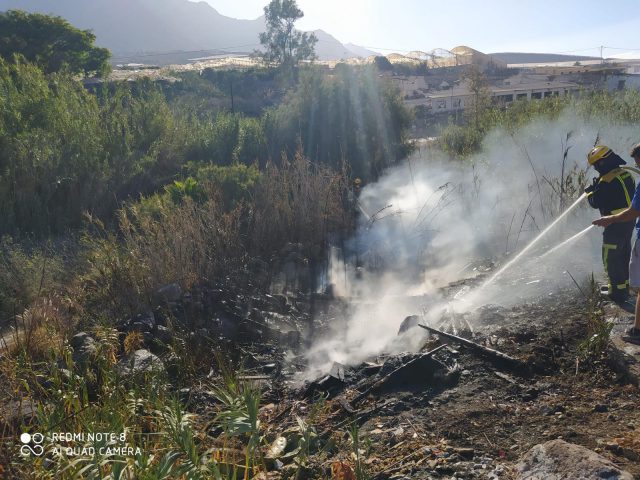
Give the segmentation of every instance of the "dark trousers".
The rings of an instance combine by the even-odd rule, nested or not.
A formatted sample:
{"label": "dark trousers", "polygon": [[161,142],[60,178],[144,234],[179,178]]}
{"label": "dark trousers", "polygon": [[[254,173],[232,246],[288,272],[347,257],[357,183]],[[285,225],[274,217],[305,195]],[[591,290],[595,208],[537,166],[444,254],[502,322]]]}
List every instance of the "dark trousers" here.
{"label": "dark trousers", "polygon": [[612,224],[604,229],[603,236],[602,257],[605,272],[608,278],[609,296],[615,299],[623,299],[628,295],[629,283],[629,263],[631,251],[631,239],[635,222],[631,222]]}

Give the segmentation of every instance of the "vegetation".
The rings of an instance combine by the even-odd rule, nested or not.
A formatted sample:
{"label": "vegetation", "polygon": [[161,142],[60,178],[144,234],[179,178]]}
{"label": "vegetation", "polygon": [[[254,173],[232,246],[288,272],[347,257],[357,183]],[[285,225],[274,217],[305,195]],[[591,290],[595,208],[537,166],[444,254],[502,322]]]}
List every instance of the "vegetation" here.
{"label": "vegetation", "polygon": [[[17,457],[7,449],[0,453],[0,472],[15,478],[251,478],[265,467],[264,449],[272,439],[260,421],[261,391],[234,373],[238,367],[220,359],[212,366],[201,359],[227,347],[218,339],[201,338],[169,312],[164,314],[172,337],[161,345],[166,371],[143,372],[130,382],[119,373],[123,361],[150,342],[140,330],[123,331],[122,324],[154,306],[153,299],[161,287],[174,283],[187,292],[218,282],[266,293],[281,265],[283,247],[293,245],[306,269],[300,289],[313,293],[331,241],[349,236],[355,224],[351,186],[355,176],[371,182],[411,151],[407,133],[411,118],[397,89],[379,77],[377,68],[340,65],[329,75],[314,67],[299,67],[298,82],[283,92],[272,71],[256,70],[248,73],[207,71],[200,75],[184,75],[178,85],[166,87],[144,80],[132,85],[109,83],[92,93],[83,88],[76,75],[101,70],[90,33],[77,31],[61,19],[11,12],[0,15],[2,22],[23,22],[23,40],[40,25],[45,33],[40,43],[0,44],[7,52],[0,61],[0,286],[0,317],[4,334],[0,358],[0,377],[5,385],[0,402],[31,406],[33,422],[1,420],[3,437],[16,438],[21,431],[125,432],[127,445],[141,450],[133,455],[108,454]],[[640,121],[640,96],[627,91],[620,96],[596,93],[585,101],[554,98],[528,104],[517,102],[505,110],[480,104],[467,126],[447,128],[440,141],[443,148],[455,155],[468,155],[480,148],[489,128],[517,129],[535,117],[554,117],[571,103],[585,118],[596,115],[609,121]],[[272,2],[267,9],[273,23],[271,61],[290,67],[307,57],[314,39],[297,35],[292,24],[301,14],[294,2]],[[301,419],[292,455],[301,476],[312,452],[332,447],[321,442],[313,425]],[[197,377],[215,398],[216,414],[207,424],[191,414],[198,402],[184,396],[183,389]],[[366,443],[354,425],[349,435],[357,479],[369,477],[360,452]],[[579,184],[578,173],[569,171],[549,186],[562,198],[571,196]],[[67,35],[85,49],[51,56],[52,38]],[[81,329],[94,339],[84,358],[72,337]],[[594,316],[591,341],[585,351],[600,351],[604,337]],[[264,83],[268,103],[248,105],[248,95]],[[78,449],[106,445],[77,441]],[[221,445],[204,431],[220,431]],[[203,379],[213,367],[217,380]]]}
{"label": "vegetation", "polygon": [[480,150],[485,135],[494,128],[499,127],[512,134],[535,119],[555,119],[568,108],[574,109],[583,119],[605,124],[634,124],[640,120],[640,93],[636,90],[625,90],[621,92],[606,92],[602,91],[584,92],[580,97],[554,96],[535,101],[518,100],[505,107],[495,105],[487,106],[472,115],[472,119],[463,126],[451,125],[444,128],[438,140],[439,147],[453,157],[463,158]]}
{"label": "vegetation", "polygon": [[0,57],[12,62],[15,55],[21,55],[30,62],[34,63],[46,73],[54,73],[64,69],[73,74],[81,73],[85,75],[94,74],[105,76],[110,70],[109,59],[111,54],[107,49],[94,46],[95,35],[88,30],[78,30],[63,18],[15,10],[10,10],[6,12],[0,12]]}
{"label": "vegetation", "polygon": [[478,67],[472,64],[463,76],[463,80],[468,84],[469,91],[472,95],[472,103],[469,109],[465,111],[470,118],[470,123],[477,132],[481,119],[481,115],[489,106],[491,101],[488,80]]}
{"label": "vegetation", "polygon": [[410,150],[407,134],[412,117],[404,105],[399,91],[393,86],[379,79],[375,67],[357,68],[341,65],[331,77],[321,76],[312,71],[303,74],[298,85],[283,102],[280,106],[266,113],[264,123],[268,151],[271,158],[275,158],[282,149],[290,155],[300,146],[308,157],[338,169],[343,162],[348,162],[354,176],[369,180],[375,180],[383,170],[407,155]]}
{"label": "vegetation", "polygon": [[592,275],[588,284],[586,303],[587,323],[587,334],[585,339],[578,345],[579,359],[585,362],[598,360],[605,353],[610,341],[610,335],[614,325],[605,318],[603,306],[603,298],[597,283]]}
{"label": "vegetation", "polygon": [[266,32],[260,33],[260,42],[265,50],[260,55],[267,65],[289,69],[297,65],[301,61],[315,59],[314,47],[317,40],[314,34],[296,31],[293,24],[304,16],[303,12],[299,9],[295,0],[272,0],[264,9],[266,26]]}
{"label": "vegetation", "polygon": [[80,225],[85,210],[105,219],[126,199],[159,191],[185,174],[198,178],[199,169],[214,171],[209,166],[259,165],[264,168],[271,158],[278,162],[283,151],[291,158],[300,147],[312,162],[328,165],[337,170],[349,159],[354,174],[364,178],[373,177],[407,153],[406,132],[410,118],[396,91],[379,81],[373,71],[345,68],[336,79],[327,79],[314,69],[306,73],[300,85],[290,93],[280,106],[267,111],[261,119],[220,111],[197,112],[187,108],[176,99],[177,105],[169,102],[160,87],[143,81],[131,88],[123,85],[103,89],[98,96],[91,95],[68,74],[58,73],[48,76],[37,67],[22,60],[14,64],[0,60],[0,187],[0,233],[57,234]]}

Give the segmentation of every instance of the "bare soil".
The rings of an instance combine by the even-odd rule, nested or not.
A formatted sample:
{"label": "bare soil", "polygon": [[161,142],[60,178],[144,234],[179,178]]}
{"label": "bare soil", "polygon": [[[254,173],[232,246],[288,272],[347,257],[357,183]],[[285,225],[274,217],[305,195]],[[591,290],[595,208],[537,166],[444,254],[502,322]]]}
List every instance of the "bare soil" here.
{"label": "bare soil", "polygon": [[[319,440],[307,455],[280,460],[265,478],[341,478],[360,468],[363,478],[383,479],[392,478],[513,478],[518,459],[534,445],[558,438],[587,447],[605,456],[640,479],[640,391],[609,366],[606,353],[587,359],[581,357],[580,347],[587,335],[586,301],[578,290],[549,295],[513,308],[487,307],[475,332],[464,332],[459,335],[523,360],[527,367],[525,371],[513,371],[447,339],[449,346],[432,355],[445,368],[445,377],[415,369],[396,382],[390,382],[366,395],[362,395],[380,375],[375,366],[365,365],[347,372],[344,383],[332,377],[312,394],[308,389],[269,388],[262,416],[271,440],[281,435],[289,440],[288,452],[296,445],[294,431],[301,432],[296,417],[302,419]],[[348,432],[353,425],[359,425],[358,450]],[[425,350],[438,346],[442,340],[432,337]],[[399,366],[411,357],[386,359]]]}

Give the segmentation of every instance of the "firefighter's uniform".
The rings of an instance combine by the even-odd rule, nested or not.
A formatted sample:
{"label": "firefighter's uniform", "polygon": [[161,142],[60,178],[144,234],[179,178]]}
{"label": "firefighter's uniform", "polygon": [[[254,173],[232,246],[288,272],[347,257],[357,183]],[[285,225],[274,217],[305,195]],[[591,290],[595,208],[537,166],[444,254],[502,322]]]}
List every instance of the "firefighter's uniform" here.
{"label": "firefighter's uniform", "polygon": [[[589,155],[589,163],[595,166],[600,174],[598,178],[594,179],[593,185],[585,189],[589,203],[593,208],[597,208],[603,216],[616,214],[628,208],[631,204],[635,189],[635,182],[631,174],[618,167],[627,163],[606,147],[595,147]],[[622,223],[615,223],[605,228],[603,234],[602,257],[605,272],[608,277],[608,288],[609,296],[614,300],[623,301],[628,297],[629,283],[629,263],[631,251],[631,239],[634,227],[634,221]],[[592,162],[591,154],[598,150],[593,157],[599,157]]]}

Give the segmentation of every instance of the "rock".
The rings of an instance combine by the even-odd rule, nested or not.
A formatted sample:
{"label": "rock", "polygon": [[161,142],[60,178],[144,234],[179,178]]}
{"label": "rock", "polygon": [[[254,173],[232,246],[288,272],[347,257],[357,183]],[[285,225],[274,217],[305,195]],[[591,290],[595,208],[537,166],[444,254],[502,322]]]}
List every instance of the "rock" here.
{"label": "rock", "polygon": [[170,329],[162,325],[158,325],[154,333],[154,337],[158,340],[164,344],[169,344],[173,337],[173,335]]}
{"label": "rock", "polygon": [[156,326],[156,322],[154,314],[152,311],[147,311],[142,313],[137,314],[132,323],[132,327],[139,326],[139,328],[132,328],[133,330],[137,330],[143,332],[151,332]]}
{"label": "rock", "polygon": [[560,405],[545,405],[540,408],[540,413],[545,416],[551,416],[560,413],[564,413],[566,409],[565,408],[564,406]]}
{"label": "rock", "polygon": [[165,361],[163,363],[166,371],[170,379],[175,380],[180,377],[182,373],[181,368],[181,364],[180,360],[175,353],[171,353],[165,357]]}
{"label": "rock", "polygon": [[622,448],[620,454],[626,458],[631,461],[636,462],[640,460],[640,455],[633,450],[628,448]]}
{"label": "rock", "polygon": [[621,453],[622,449],[621,449],[620,445],[615,442],[608,442],[605,444],[605,448],[615,454],[617,454]]}
{"label": "rock", "polygon": [[419,385],[427,385],[432,384],[445,385],[449,385],[456,381],[459,375],[458,371],[449,370],[446,365],[430,356],[426,356],[419,354],[404,354],[391,357],[385,361],[378,375],[379,380],[374,385],[373,390],[379,391],[382,389],[391,389],[400,387],[404,388]]}
{"label": "rock", "polygon": [[344,382],[345,380],[345,373],[348,367],[338,362],[334,362],[329,373],[331,375],[335,377]]}
{"label": "rock", "polygon": [[89,340],[93,341],[93,339],[88,333],[84,332],[79,332],[71,338],[70,342],[71,346],[75,349],[82,346]]}
{"label": "rock", "polygon": [[158,357],[147,350],[141,349],[129,354],[118,363],[117,368],[118,373],[124,376],[129,375],[133,375],[153,371],[159,371],[164,370],[164,364]]}
{"label": "rock", "polygon": [[602,413],[608,412],[609,409],[607,405],[605,404],[598,404],[594,407],[593,411],[595,412]]}
{"label": "rock", "polygon": [[620,470],[617,466],[605,458],[592,451],[581,446],[571,444],[561,440],[553,440],[535,446],[523,456],[517,466],[516,480],[537,480],[586,479],[632,480],[632,475],[625,471]]}
{"label": "rock", "polygon": [[94,339],[90,335],[85,332],[80,332],[71,338],[70,343],[73,349],[73,353],[72,357],[74,362],[79,365],[86,365],[92,362],[97,354],[97,345]]}
{"label": "rock", "polygon": [[10,431],[24,425],[30,425],[35,422],[38,405],[30,399],[26,398],[20,401],[11,401],[0,407],[0,428],[4,431]]}
{"label": "rock", "polygon": [[524,392],[522,396],[523,401],[531,401],[538,397],[539,393],[540,393],[538,389],[534,387],[531,387]]}
{"label": "rock", "polygon": [[276,459],[280,457],[284,452],[286,448],[287,444],[287,439],[282,436],[278,436],[274,441],[269,448],[265,457],[271,459]]}
{"label": "rock", "polygon": [[164,286],[160,288],[155,292],[154,299],[159,303],[165,303],[176,302],[180,299],[182,295],[182,291],[180,285],[176,283],[172,283]]}

